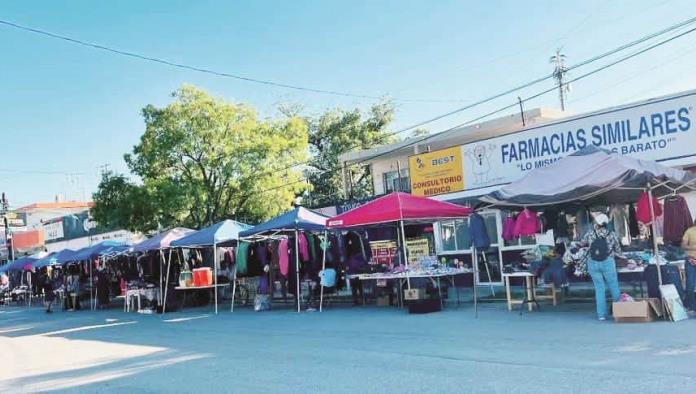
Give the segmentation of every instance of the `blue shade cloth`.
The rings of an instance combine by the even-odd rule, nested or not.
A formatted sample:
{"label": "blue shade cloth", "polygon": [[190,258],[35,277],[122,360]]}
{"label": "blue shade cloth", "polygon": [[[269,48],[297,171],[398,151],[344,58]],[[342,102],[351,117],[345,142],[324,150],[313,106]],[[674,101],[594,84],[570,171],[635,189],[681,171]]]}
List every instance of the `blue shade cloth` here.
{"label": "blue shade cloth", "polygon": [[238,239],[241,231],[251,229],[252,226],[232,220],[224,220],[171,242],[170,247],[191,247],[210,246]]}
{"label": "blue shade cloth", "polygon": [[69,249],[64,249],[58,252],[53,253],[45,257],[34,262],[33,265],[34,269],[38,269],[50,265],[61,264],[68,261],[72,261],[72,257],[76,251]]}
{"label": "blue shade cloth", "polygon": [[25,256],[11,262],[0,267],[0,272],[15,271],[23,270],[25,265],[29,264],[33,264],[37,259]]}
{"label": "blue shade cloth", "polygon": [[[77,251],[71,256],[68,256],[73,260],[65,260],[68,261],[75,261],[90,260],[97,257],[101,256],[106,251],[111,249],[115,247],[121,247],[125,246],[123,242],[116,241],[110,240],[106,240],[91,246],[83,248]],[[66,261],[58,261],[60,264]]]}
{"label": "blue shade cloth", "polygon": [[278,231],[293,231],[297,230],[304,231],[323,231],[325,228],[325,224],[328,217],[302,207],[298,207],[286,213],[254,227],[248,230],[239,233],[240,238],[248,237],[264,233]]}
{"label": "blue shade cloth", "polygon": [[194,232],[196,230],[181,227],[177,227],[156,235],[140,243],[133,246],[133,252],[141,252],[170,248],[170,243]]}

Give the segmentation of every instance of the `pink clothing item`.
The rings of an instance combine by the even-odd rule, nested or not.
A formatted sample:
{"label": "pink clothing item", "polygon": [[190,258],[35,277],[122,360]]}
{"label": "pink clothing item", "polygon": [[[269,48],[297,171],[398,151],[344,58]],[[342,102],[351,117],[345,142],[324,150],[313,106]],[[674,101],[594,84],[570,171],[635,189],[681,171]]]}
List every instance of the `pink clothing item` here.
{"label": "pink clothing item", "polygon": [[287,277],[289,270],[289,264],[288,243],[288,239],[282,239],[279,243],[278,254],[279,252],[279,263],[280,271],[283,276]]}
{"label": "pink clothing item", "polygon": [[514,237],[524,237],[531,236],[535,234],[540,233],[541,229],[540,222],[535,212],[528,209],[524,209],[518,216],[516,220],[513,233]]}
{"label": "pink clothing item", "polygon": [[310,257],[308,243],[306,236],[302,233],[300,233],[298,238],[299,248],[300,255],[303,262],[306,262],[310,260]]}
{"label": "pink clothing item", "polygon": [[[652,223],[652,216],[650,210],[650,202],[649,197],[647,192],[643,192],[640,197],[637,203],[636,212],[636,219],[640,222],[646,224]],[[657,198],[653,195],[653,207],[656,218],[662,215],[662,208]]]}
{"label": "pink clothing item", "polygon": [[503,221],[502,230],[502,238],[505,240],[511,240],[515,238],[514,232],[515,226],[515,221],[513,217],[508,217]]}

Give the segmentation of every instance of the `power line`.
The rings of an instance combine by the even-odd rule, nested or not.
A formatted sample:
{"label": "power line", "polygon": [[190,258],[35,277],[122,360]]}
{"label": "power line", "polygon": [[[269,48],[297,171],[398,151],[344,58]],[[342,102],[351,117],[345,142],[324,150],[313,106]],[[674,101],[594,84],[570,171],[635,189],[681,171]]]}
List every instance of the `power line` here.
{"label": "power line", "polygon": [[[578,81],[626,61],[679,38],[696,31],[696,27],[673,36],[651,45],[644,48],[579,76],[568,81],[570,83]],[[450,128],[440,133],[426,136],[415,141],[410,144],[411,146],[432,138],[436,136],[440,136],[464,126],[477,122],[488,117],[517,106],[518,102],[505,106],[466,122]],[[349,165],[359,165],[377,158],[394,152],[409,145],[400,145],[384,152],[379,153]],[[261,194],[303,182],[307,182],[307,177],[299,180],[275,187],[256,192],[256,194]],[[537,98],[556,90],[555,86],[535,94],[522,100],[523,103]],[[320,175],[335,172],[342,169],[333,169],[320,172]]]}
{"label": "power line", "polygon": [[[313,88],[244,76],[185,64],[141,54],[129,51],[117,49],[103,45],[81,40],[35,28],[17,24],[6,20],[0,20],[0,24],[52,38],[90,48],[104,51],[119,55],[156,63],[172,67],[228,78],[259,84],[281,88],[320,94],[375,100],[381,100],[387,98],[384,96],[379,96],[359,94],[339,91]],[[467,100],[449,100],[406,98],[393,98],[394,101],[420,103],[434,103],[463,102]]]}
{"label": "power line", "polygon": [[31,170],[11,169],[5,168],[0,168],[0,172],[5,172],[23,174],[28,174],[51,175],[84,175],[83,172],[59,171],[53,171]]}
{"label": "power line", "polygon": [[[484,104],[518,91],[527,88],[555,77],[555,72],[528,82],[513,88],[448,112],[420,122],[410,126],[385,134],[385,137],[391,137],[445,118]],[[566,72],[582,67],[655,38],[689,25],[696,22],[696,16],[689,19],[648,35],[642,37],[613,49],[585,60],[572,66],[564,68]],[[260,175],[268,175],[277,172],[285,171],[295,167],[308,164],[311,160],[304,160],[273,171],[268,171]],[[360,147],[361,144],[351,146],[346,150],[350,151]],[[438,133],[424,137],[426,140],[435,136],[441,135],[443,133]],[[414,144],[419,143],[421,140],[411,143]],[[259,174],[254,175],[259,177]]]}

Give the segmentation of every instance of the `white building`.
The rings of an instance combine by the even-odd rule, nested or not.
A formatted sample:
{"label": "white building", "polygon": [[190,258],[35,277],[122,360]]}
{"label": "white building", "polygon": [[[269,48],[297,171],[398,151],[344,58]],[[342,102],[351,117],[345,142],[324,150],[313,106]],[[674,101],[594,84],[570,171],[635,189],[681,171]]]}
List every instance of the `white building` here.
{"label": "white building", "polygon": [[[573,116],[544,108],[524,112],[524,126],[519,113],[423,138],[416,138],[370,150],[346,154],[340,158],[345,167],[352,164],[369,165],[373,178],[375,196],[398,190],[463,204],[475,202],[477,196],[486,194],[522,177],[531,169],[546,165],[588,145],[593,145],[643,159],[654,160],[666,165],[688,169],[696,168],[696,90],[694,90]],[[509,213],[498,209],[483,212],[493,245],[487,256],[491,265],[488,273],[480,269],[479,283],[489,282],[500,283],[503,263],[519,257],[519,251],[535,244],[535,239],[521,239],[511,242],[503,241],[500,234],[503,220]],[[438,256],[450,256],[471,261],[466,220],[436,224],[433,237]],[[696,205],[689,201],[692,211]],[[350,185],[345,185],[348,196]]]}

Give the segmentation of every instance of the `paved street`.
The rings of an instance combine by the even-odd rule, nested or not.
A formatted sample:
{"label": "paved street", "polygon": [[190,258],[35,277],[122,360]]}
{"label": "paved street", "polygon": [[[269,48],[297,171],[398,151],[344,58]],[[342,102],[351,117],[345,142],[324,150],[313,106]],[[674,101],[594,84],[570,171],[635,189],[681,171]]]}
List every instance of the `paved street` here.
{"label": "paved street", "polygon": [[470,305],[429,315],[409,315],[396,309],[336,307],[323,313],[293,313],[285,309],[260,314],[245,310],[213,316],[206,310],[195,310],[162,316],[129,314],[116,310],[106,311],[44,314],[40,309],[4,308],[0,311],[0,353],[4,362],[0,374],[0,393],[54,390],[62,392],[295,392],[517,392],[522,393],[647,392],[693,393],[696,388],[696,355],[696,319],[678,323],[618,324],[593,320],[592,304],[570,305],[522,316],[506,312],[501,304],[485,304],[476,320]]}

